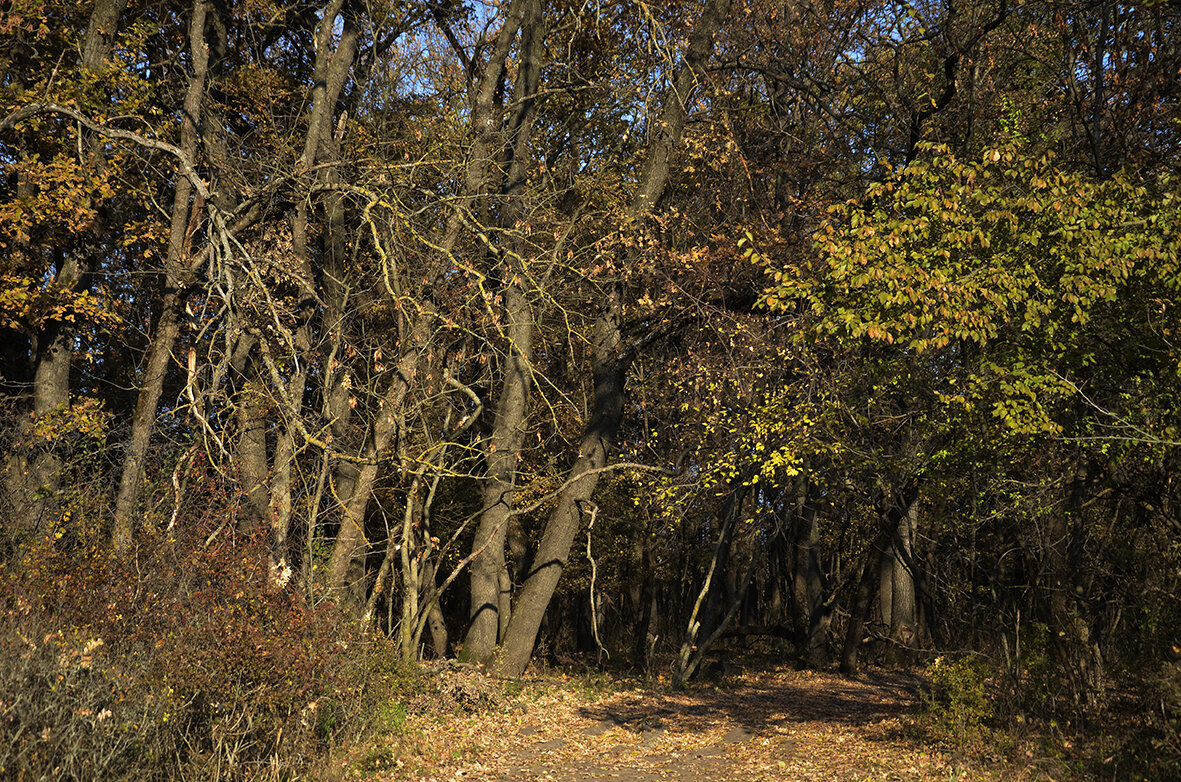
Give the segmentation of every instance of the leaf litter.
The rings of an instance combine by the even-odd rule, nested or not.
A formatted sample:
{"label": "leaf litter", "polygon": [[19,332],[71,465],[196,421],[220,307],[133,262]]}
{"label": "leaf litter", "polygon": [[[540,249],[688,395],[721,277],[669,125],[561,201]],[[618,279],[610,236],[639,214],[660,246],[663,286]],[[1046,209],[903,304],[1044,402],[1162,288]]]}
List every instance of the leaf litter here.
{"label": "leaf litter", "polygon": [[1063,778],[1035,768],[962,756],[915,740],[906,727],[920,712],[922,679],[909,673],[880,672],[855,680],[827,673],[778,668],[725,677],[721,682],[695,683],[680,691],[662,682],[616,681],[551,673],[523,680],[497,681],[473,669],[447,672],[436,689],[443,697],[433,709],[429,697],[420,696],[398,733],[381,738],[386,744],[353,750],[340,776],[384,780],[503,780],[507,782],[574,782],[578,780],[612,780],[616,782],[812,780],[1014,780]]}

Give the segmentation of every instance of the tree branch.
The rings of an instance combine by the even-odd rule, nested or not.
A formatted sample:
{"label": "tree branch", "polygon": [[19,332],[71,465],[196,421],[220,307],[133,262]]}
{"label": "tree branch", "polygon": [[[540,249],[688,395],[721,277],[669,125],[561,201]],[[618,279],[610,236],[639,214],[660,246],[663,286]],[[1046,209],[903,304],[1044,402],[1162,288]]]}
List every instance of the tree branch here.
{"label": "tree branch", "polygon": [[178,160],[181,172],[207,203],[211,197],[210,190],[203,180],[197,175],[190,157],[177,146],[130,131],[107,127],[90,119],[74,109],[58,104],[34,102],[13,112],[0,121],[0,131],[14,127],[19,122],[30,117],[48,114],[59,114],[69,117],[93,132],[107,138],[129,141],[137,145],[169,154]]}

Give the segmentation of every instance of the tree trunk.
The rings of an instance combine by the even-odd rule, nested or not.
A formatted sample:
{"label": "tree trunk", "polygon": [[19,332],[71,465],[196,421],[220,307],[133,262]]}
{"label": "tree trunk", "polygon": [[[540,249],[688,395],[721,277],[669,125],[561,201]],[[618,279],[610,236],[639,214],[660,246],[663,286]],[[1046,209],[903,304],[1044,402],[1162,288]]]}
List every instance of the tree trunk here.
{"label": "tree trunk", "polygon": [[237,396],[238,428],[238,454],[237,465],[240,484],[246,499],[248,513],[242,518],[240,531],[247,535],[267,518],[269,500],[268,483],[268,463],[266,406],[257,381],[252,379],[243,383]]}
{"label": "tree trunk", "polygon": [[[371,460],[347,477],[351,490],[348,496],[340,495],[343,509],[341,526],[330,558],[328,578],[330,591],[359,610],[364,608],[365,578],[363,557],[367,544],[364,533],[364,514],[378,475],[377,463],[396,433],[404,399],[416,372],[419,352],[427,343],[435,311],[423,300],[423,308],[408,330],[397,371],[379,406],[380,411],[367,436],[363,454]],[[514,0],[481,77],[472,114],[475,139],[465,178],[465,191],[472,196],[488,196],[488,184],[493,174],[495,141],[498,136],[500,112],[496,110],[497,93],[513,40],[516,36],[527,0]],[[442,257],[448,256],[457,243],[464,224],[462,214],[457,210],[450,219],[437,246]]]}
{"label": "tree trunk", "polygon": [[839,669],[842,674],[852,676],[857,673],[858,655],[862,640],[865,624],[869,618],[873,594],[883,555],[883,550],[888,543],[890,532],[883,526],[867,554],[867,559],[860,578],[854,604],[850,612],[849,622],[840,661]]}
{"label": "tree trunk", "polygon": [[[59,457],[47,448],[39,448],[30,453],[10,459],[7,466],[10,498],[23,532],[30,532],[55,513],[62,465]],[[70,371],[73,354],[73,335],[61,322],[51,322],[38,334],[33,346],[33,420],[67,408],[70,400]],[[96,0],[88,21],[80,62],[82,73],[100,71],[111,52],[120,19],[126,6],[126,0]],[[79,250],[58,250],[58,262],[52,286],[79,290],[95,260],[82,257]],[[103,166],[102,147],[91,134],[84,134],[89,166],[100,170]]]}
{"label": "tree trunk", "polygon": [[293,572],[289,560],[288,540],[293,506],[293,474],[297,449],[297,430],[293,419],[301,414],[301,403],[306,383],[306,371],[300,370],[291,380],[288,386],[288,406],[285,412],[285,419],[280,428],[274,452],[273,468],[271,472],[270,499],[267,510],[268,530],[268,547],[272,584],[281,587],[286,586]]}
{"label": "tree trunk", "polygon": [[640,185],[633,199],[632,211],[636,216],[654,210],[664,193],[673,157],[679,147],[684,128],[690,96],[713,51],[715,36],[729,13],[732,0],[707,0],[691,35],[680,66],[673,77],[670,89],[665,93],[661,121],[655,125],[657,137],[651,144],[640,178]]}
{"label": "tree trunk", "polygon": [[792,593],[797,663],[802,667],[821,668],[828,664],[827,631],[831,616],[831,606],[826,600],[826,588],[818,556],[819,534],[816,509],[809,496],[812,487],[809,481],[796,512],[792,545],[793,561],[792,573],[793,585]]}
{"label": "tree trunk", "polygon": [[[599,471],[607,465],[607,449],[622,420],[625,379],[629,361],[622,356],[622,307],[618,291],[611,292],[602,315],[597,319],[592,340],[593,401],[591,418],[583,435],[578,457],[556,507],[547,524],[504,639],[498,667],[501,673],[518,677],[527,666],[546,609],[567,560],[581,517],[582,505],[590,500],[599,481]],[[650,146],[639,182],[628,212],[633,221],[654,209],[667,186],[673,154],[680,145],[690,94],[713,51],[714,37],[728,13],[732,0],[708,0],[693,30],[682,61],[674,75],[664,103],[657,137]]]}
{"label": "tree trunk", "polygon": [[[485,451],[486,474],[482,490],[482,514],[472,543],[474,558],[470,573],[470,624],[465,637],[462,655],[465,660],[487,663],[511,621],[512,582],[506,564],[505,545],[512,512],[517,469],[526,430],[532,380],[534,314],[520,281],[528,278],[515,261],[506,261],[499,272],[510,277],[502,289],[505,353],[501,366],[501,385],[492,432]],[[522,60],[513,93],[521,99],[509,128],[511,162],[509,167],[501,227],[511,229],[523,212],[518,200],[528,168],[528,153],[543,43],[541,4],[537,0],[524,0],[520,25]],[[477,154],[490,155],[496,133],[489,115]],[[470,181],[480,195],[492,185],[487,171]],[[476,104],[482,114],[491,112],[482,100]],[[497,70],[503,69],[503,63],[492,66]]]}
{"label": "tree trunk", "polygon": [[118,27],[118,23],[127,4],[127,0],[97,0],[90,16],[80,64],[84,70],[93,71],[100,69],[111,52]]}
{"label": "tree trunk", "polygon": [[[156,330],[150,346],[143,382],[139,389],[116,502],[113,544],[117,551],[126,551],[131,545],[144,474],[145,460],[155,426],[157,410],[175,343],[180,331],[180,313],[187,241],[201,208],[201,203],[191,203],[193,187],[188,177],[178,176],[174,194],[168,243],[165,260],[164,295]],[[205,39],[206,20],[211,7],[208,0],[194,0],[189,30],[189,47],[193,71],[190,76],[183,105],[180,148],[190,162],[195,159],[198,141],[198,133],[209,63],[209,51]]]}
{"label": "tree trunk", "polygon": [[851,676],[857,673],[859,651],[863,638],[865,624],[869,621],[875,589],[881,572],[882,563],[901,517],[909,513],[913,503],[917,502],[918,494],[917,484],[912,484],[882,511],[877,535],[867,554],[867,560],[862,571],[854,604],[852,608],[840,662],[839,670],[843,675]]}
{"label": "tree trunk", "polygon": [[[323,307],[320,317],[323,344],[319,354],[324,413],[327,419],[333,447],[344,450],[360,445],[367,432],[357,432],[353,411],[353,374],[345,358],[344,333],[350,294],[346,261],[349,230],[346,224],[347,210],[343,193],[329,188],[323,195],[324,227],[320,233],[320,288]],[[315,68],[323,88],[314,88],[312,96],[313,110],[301,162],[305,172],[318,164],[338,162],[345,125],[332,123],[345,86],[357,58],[359,26],[356,20],[357,4],[351,0],[344,3],[333,1],[327,12],[343,14],[342,35],[331,55],[318,56]],[[347,460],[337,460],[333,473],[333,496],[342,500],[342,512],[353,496],[359,474],[358,464]],[[339,167],[329,164],[316,172],[315,179],[325,186],[338,185],[342,179]],[[306,244],[308,205],[306,201],[298,230]],[[328,49],[330,29],[321,28],[317,33],[324,52]]]}
{"label": "tree trunk", "polygon": [[[53,324],[43,331],[38,342],[45,341],[45,345],[38,344],[37,360],[34,378],[34,421],[65,411],[70,404],[70,373],[73,354],[73,336],[60,324]],[[62,462],[50,444],[35,446],[28,460],[27,474],[23,481],[24,528],[29,531],[41,529],[55,517],[60,489]],[[76,288],[79,284],[84,272],[75,253],[68,253],[62,259],[54,279],[55,287]]]}
{"label": "tree trunk", "polygon": [[[158,406],[172,355],[172,349],[180,332],[179,305],[180,294],[172,284],[166,282],[168,289],[165,293],[157,326],[150,345],[146,370],[138,393],[116,501],[113,543],[116,550],[125,551],[130,547],[135,531],[135,520],[139,517],[138,506],[142,491],[146,456],[154,430]],[[178,199],[187,180],[178,180],[177,191]]]}
{"label": "tree trunk", "polygon": [[583,507],[593,496],[602,468],[606,467],[608,447],[622,419],[626,366],[620,362],[620,315],[618,298],[612,295],[611,304],[596,324],[593,340],[593,402],[591,418],[583,435],[578,458],[571,471],[572,476],[559,496],[557,505],[547,522],[530,571],[527,575],[503,643],[498,668],[504,675],[519,676],[528,665],[539,628],[568,557],[580,523]]}
{"label": "tree trunk", "polygon": [[638,575],[640,582],[637,599],[636,620],[631,629],[632,635],[631,660],[634,666],[646,672],[650,670],[652,645],[650,641],[655,610],[655,565],[652,552],[651,535],[646,528],[635,546],[641,550],[636,562],[639,566]]}
{"label": "tree trunk", "polygon": [[425,344],[430,323],[434,320],[432,313],[425,312],[418,316],[415,330],[410,339],[410,344],[399,359],[396,370],[378,407],[379,411],[370,429],[361,453],[367,460],[357,469],[348,494],[337,492],[342,504],[342,519],[328,564],[328,589],[343,605],[359,614],[365,607],[365,576],[364,557],[367,547],[365,532],[366,509],[378,476],[379,461],[397,432],[400,412],[410,386],[417,374],[420,345]]}
{"label": "tree trunk", "polygon": [[505,542],[511,513],[517,466],[526,430],[528,407],[531,388],[533,325],[531,307],[517,285],[509,285],[503,292],[506,337],[508,342],[504,363],[502,383],[492,434],[488,442],[485,458],[488,467],[482,493],[483,509],[473,542],[473,551],[476,555],[471,568],[471,618],[463,649],[463,659],[484,663],[490,658],[501,635],[501,626],[509,621],[504,608],[508,575],[505,558]]}
{"label": "tree trunk", "polygon": [[918,503],[916,499],[899,519],[890,549],[891,614],[889,623],[891,640],[909,653],[913,649],[918,627],[915,576],[911,568],[915,560],[913,554],[913,539],[918,519]]}
{"label": "tree trunk", "polygon": [[731,564],[737,526],[746,496],[746,490],[740,484],[734,487],[722,506],[723,528],[724,532],[719,538],[711,565],[713,583],[705,591],[705,600],[699,615],[694,618],[701,626],[686,637],[686,646],[696,646],[699,638],[709,638],[717,628],[727,608],[733,601],[737,587],[735,571]]}
{"label": "tree trunk", "polygon": [[[737,479],[723,504],[720,515],[721,523],[710,564],[687,622],[683,639],[674,668],[673,682],[678,686],[683,685],[695,672],[708,645],[704,639],[712,639],[720,625],[729,619],[720,617],[720,582],[728,569],[734,531],[747,492]],[[726,605],[734,604],[731,599]]]}
{"label": "tree trunk", "polygon": [[1048,527],[1047,553],[1050,584],[1050,620],[1052,649],[1062,669],[1069,675],[1076,704],[1094,712],[1102,701],[1104,688],[1103,659],[1098,642],[1094,637],[1083,599],[1086,593],[1086,586],[1076,575],[1081,571],[1082,523],[1081,515],[1085,496],[1090,483],[1089,467],[1085,464],[1077,467],[1068,491],[1065,513],[1054,514]]}
{"label": "tree trunk", "polygon": [[[302,172],[310,172],[318,163],[336,159],[340,140],[333,135],[335,112],[356,60],[360,33],[354,0],[331,0],[322,11],[315,33],[316,49],[308,129],[299,163]],[[341,526],[329,565],[329,590],[359,614],[364,610],[364,561],[353,569],[355,554],[364,548],[364,519],[370,493],[377,476],[376,461],[390,439],[394,423],[392,409],[383,405],[362,452],[373,461],[358,468],[352,463],[338,462],[331,493],[341,502]],[[337,285],[344,257],[343,204],[338,193],[328,194],[321,260],[325,268],[326,332],[337,335],[346,299],[344,290]],[[345,377],[334,365],[333,339],[329,339],[329,359],[321,369],[329,386],[324,390],[334,443],[338,441],[347,423],[348,392],[340,387]],[[303,281],[310,286],[315,277],[309,233],[312,204],[307,198],[299,203],[292,226],[293,243]],[[270,518],[272,546],[284,545],[290,528],[290,479],[276,481],[272,488],[272,509],[286,514]],[[297,409],[290,411],[275,456],[275,474],[282,479],[282,470],[289,468],[298,431],[296,424],[304,388],[299,382],[299,398],[290,399]],[[316,299],[311,289],[304,294],[305,320],[299,334],[302,374],[312,359],[311,311]],[[316,180],[327,185],[339,182],[339,172],[330,165],[314,175]],[[404,391],[396,378],[389,389],[399,404]]]}
{"label": "tree trunk", "polygon": [[[450,644],[446,622],[444,615],[437,599],[430,601],[427,607],[428,616],[427,625],[431,638],[431,646],[434,656],[439,659],[445,659],[450,654]],[[432,592],[437,587],[436,580],[437,569],[434,563],[428,558],[424,567],[423,581]]]}

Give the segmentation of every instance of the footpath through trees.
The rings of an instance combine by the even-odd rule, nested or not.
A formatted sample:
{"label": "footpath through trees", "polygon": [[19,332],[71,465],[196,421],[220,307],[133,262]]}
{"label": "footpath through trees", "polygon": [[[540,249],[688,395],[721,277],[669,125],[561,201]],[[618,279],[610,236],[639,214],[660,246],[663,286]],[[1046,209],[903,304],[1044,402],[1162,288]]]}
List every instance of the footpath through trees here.
{"label": "footpath through trees", "polygon": [[467,714],[441,716],[430,708],[406,718],[386,740],[358,748],[333,771],[341,779],[357,774],[379,779],[547,781],[618,780],[622,782],[734,780],[772,780],[1063,779],[1075,776],[1064,755],[1044,743],[1011,741],[1006,747],[970,753],[933,743],[921,717],[925,678],[911,673],[875,672],[857,681],[831,674],[782,668],[757,672],[729,672],[719,679],[675,689],[662,682],[618,684],[598,675],[583,678],[554,674],[505,685],[471,671],[446,670],[433,696],[419,696],[419,707],[467,708]]}

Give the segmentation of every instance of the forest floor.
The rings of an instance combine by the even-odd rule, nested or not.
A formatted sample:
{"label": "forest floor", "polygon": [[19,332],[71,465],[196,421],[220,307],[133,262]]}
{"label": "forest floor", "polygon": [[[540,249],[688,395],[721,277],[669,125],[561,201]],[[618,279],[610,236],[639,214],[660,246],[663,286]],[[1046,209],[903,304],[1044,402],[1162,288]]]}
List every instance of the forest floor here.
{"label": "forest floor", "polygon": [[709,780],[1059,780],[1073,777],[1061,762],[1011,746],[1005,754],[978,746],[971,755],[939,748],[914,727],[921,708],[922,679],[914,674],[875,672],[855,681],[827,673],[799,672],[784,668],[736,675],[678,690],[658,681],[643,683],[553,674],[518,682],[498,682],[471,671],[444,670],[431,691],[395,717],[396,730],[351,752],[332,776],[381,780],[486,780],[566,782],[585,780],[705,782]]}

